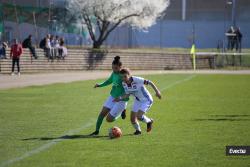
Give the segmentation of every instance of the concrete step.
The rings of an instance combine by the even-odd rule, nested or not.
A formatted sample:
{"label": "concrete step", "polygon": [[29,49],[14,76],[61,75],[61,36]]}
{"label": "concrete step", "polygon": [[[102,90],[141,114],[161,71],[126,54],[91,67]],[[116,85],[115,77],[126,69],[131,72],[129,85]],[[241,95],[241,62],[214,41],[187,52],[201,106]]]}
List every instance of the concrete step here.
{"label": "concrete step", "polygon": [[[102,56],[99,54],[94,54],[94,56],[91,55],[89,50],[68,50],[68,57],[64,60],[56,60],[56,59],[52,62],[46,58],[44,56],[43,50],[37,49],[39,60],[31,59],[29,50],[25,49],[20,61],[22,73],[31,73],[53,71],[59,71],[82,70],[94,69],[99,70],[110,70],[111,66],[114,56],[119,55],[123,63],[123,66],[131,69],[140,70],[155,70],[178,69],[192,69],[192,60],[189,54],[178,54],[156,53],[145,53],[141,52],[137,53],[129,52],[125,52],[117,50],[112,50]],[[4,60],[0,60],[0,67],[1,73],[10,73],[12,63],[10,59]],[[198,59],[197,62],[197,67],[200,69],[206,68],[210,68],[208,59]]]}

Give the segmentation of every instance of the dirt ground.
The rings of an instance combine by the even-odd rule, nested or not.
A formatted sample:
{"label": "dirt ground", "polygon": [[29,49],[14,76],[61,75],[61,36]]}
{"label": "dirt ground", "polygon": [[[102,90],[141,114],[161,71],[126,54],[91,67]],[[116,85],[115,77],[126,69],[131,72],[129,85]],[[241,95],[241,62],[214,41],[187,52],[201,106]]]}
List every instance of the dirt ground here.
{"label": "dirt ground", "polygon": [[[39,85],[44,85],[56,83],[67,83],[75,81],[90,80],[105,78],[106,78],[110,75],[111,71],[80,71],[76,72],[51,73],[35,74],[24,74],[20,76],[2,75],[0,73],[0,89],[6,89],[23,87]],[[231,71],[219,70],[199,70],[195,71],[189,70],[180,70],[178,71],[133,71],[133,75],[138,75],[159,74],[246,74],[250,75],[250,70]]]}

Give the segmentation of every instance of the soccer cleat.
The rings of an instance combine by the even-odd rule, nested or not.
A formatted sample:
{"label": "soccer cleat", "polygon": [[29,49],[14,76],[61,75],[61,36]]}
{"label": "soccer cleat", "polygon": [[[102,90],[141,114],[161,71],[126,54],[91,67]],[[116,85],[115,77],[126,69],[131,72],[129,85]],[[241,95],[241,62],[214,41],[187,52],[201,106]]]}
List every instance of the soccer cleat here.
{"label": "soccer cleat", "polygon": [[153,119],[151,119],[151,122],[147,123],[147,132],[150,132],[152,129]]}
{"label": "soccer cleat", "polygon": [[122,119],[125,119],[126,117],[126,108],[122,113],[121,115]]}
{"label": "soccer cleat", "polygon": [[140,135],[141,133],[141,131],[137,130],[134,132],[134,135]]}
{"label": "soccer cleat", "polygon": [[95,131],[88,136],[94,136],[99,134],[99,131]]}

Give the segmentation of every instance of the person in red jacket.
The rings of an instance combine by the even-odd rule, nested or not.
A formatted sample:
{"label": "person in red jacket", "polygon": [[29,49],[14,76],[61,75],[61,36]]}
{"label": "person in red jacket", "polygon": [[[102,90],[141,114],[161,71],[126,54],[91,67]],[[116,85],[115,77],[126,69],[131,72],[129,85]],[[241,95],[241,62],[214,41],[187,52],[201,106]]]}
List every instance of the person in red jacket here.
{"label": "person in red jacket", "polygon": [[23,45],[19,44],[17,38],[16,40],[15,38],[14,43],[11,47],[10,56],[11,59],[12,57],[12,71],[11,75],[14,75],[14,69],[16,63],[17,65],[18,71],[18,75],[20,75],[20,56],[21,56],[23,51],[22,46]]}

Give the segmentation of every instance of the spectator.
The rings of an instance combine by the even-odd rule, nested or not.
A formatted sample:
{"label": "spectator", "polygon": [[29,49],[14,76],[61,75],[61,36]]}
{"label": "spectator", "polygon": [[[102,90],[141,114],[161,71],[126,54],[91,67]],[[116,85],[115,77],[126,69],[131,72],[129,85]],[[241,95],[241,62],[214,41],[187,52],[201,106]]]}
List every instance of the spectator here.
{"label": "spectator", "polygon": [[32,55],[35,59],[37,59],[37,55],[35,49],[34,45],[33,47],[32,44],[32,35],[29,35],[28,38],[25,39],[22,44],[23,48],[29,48],[30,51]]}
{"label": "spectator", "polygon": [[64,59],[65,59],[65,58],[67,55],[67,49],[64,45],[64,39],[61,38],[59,44],[60,46],[58,50],[59,54],[59,58]]}
{"label": "spectator", "polygon": [[55,38],[52,34],[50,38],[51,52],[51,58],[52,60],[56,57],[55,48],[54,50],[55,46]]}
{"label": "spectator", "polygon": [[46,37],[45,41],[44,52],[45,50],[45,55],[48,59],[52,59],[51,48],[51,43],[50,38],[51,40],[51,36],[49,33]]}
{"label": "spectator", "polygon": [[60,43],[61,39],[59,39],[59,36],[56,36],[55,41],[55,47],[59,48],[60,47]]}
{"label": "spectator", "polygon": [[242,44],[242,40],[243,36],[241,32],[239,27],[235,30],[236,38],[236,51],[237,51],[241,52]]}
{"label": "spectator", "polygon": [[58,50],[60,45],[59,44],[59,37],[57,36],[53,36],[51,37],[51,41],[52,55],[53,59],[56,58],[58,58]]}
{"label": "spectator", "polygon": [[45,57],[50,58],[51,58],[51,49],[50,38],[50,34],[46,34],[48,35],[40,41],[39,46],[40,48],[44,50],[44,53]]}
{"label": "spectator", "polygon": [[235,41],[235,35],[236,37],[235,31],[233,26],[232,25],[228,31],[227,31],[226,35],[228,39],[228,50],[233,50],[234,49]]}
{"label": "spectator", "polygon": [[19,77],[20,75],[20,63],[19,65],[20,60],[20,56],[21,56],[23,51],[22,46],[23,45],[19,44],[17,38],[16,40],[15,38],[14,43],[11,47],[10,56],[11,59],[12,57],[12,71],[11,75],[14,75],[14,70],[15,64],[17,64],[18,72]]}
{"label": "spectator", "polygon": [[44,49],[46,44],[46,38],[48,37],[43,38],[40,42],[39,45],[39,47],[42,49]]}
{"label": "spectator", "polygon": [[0,58],[3,59],[1,58],[6,59],[7,59],[6,54],[6,49],[8,46],[7,47],[7,43],[4,42],[3,41],[2,46],[0,49]]}
{"label": "spectator", "polygon": [[59,53],[60,41],[59,36],[56,36],[54,40],[54,56],[57,58],[59,58]]}

